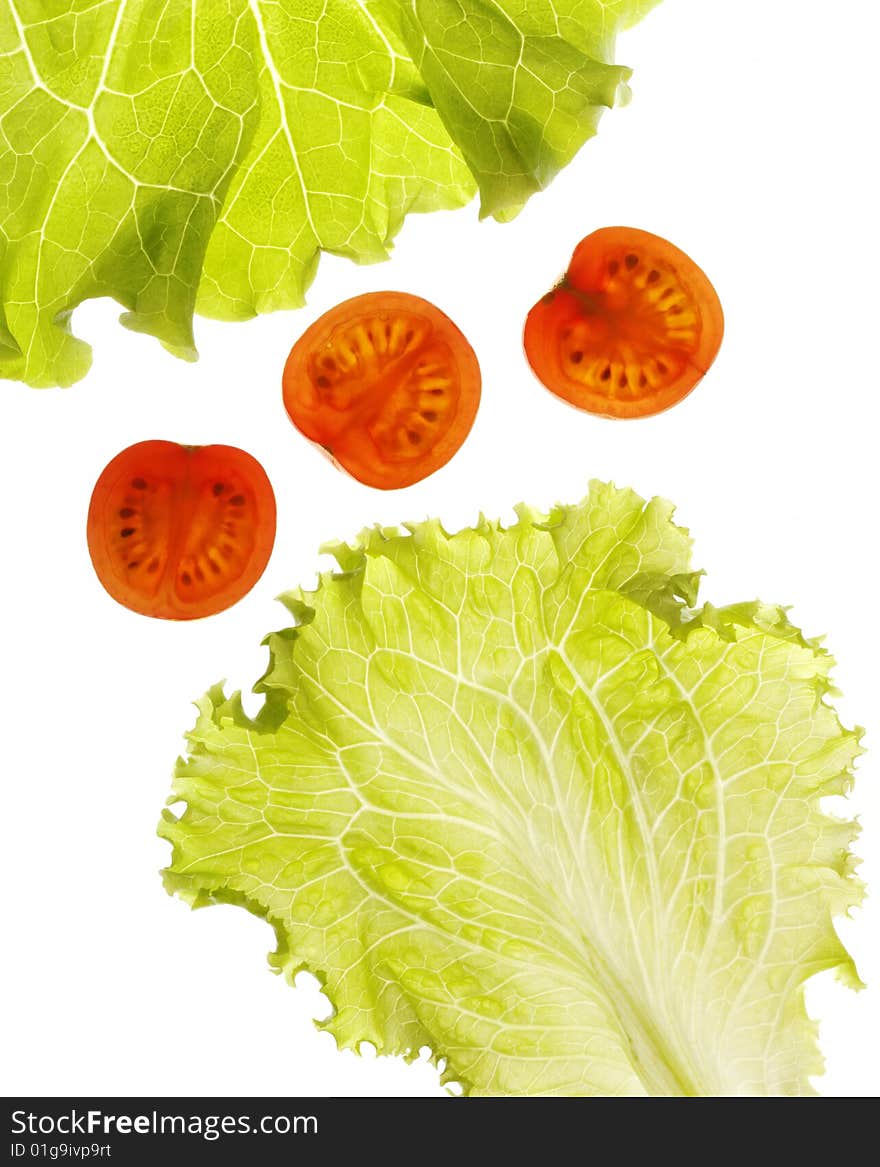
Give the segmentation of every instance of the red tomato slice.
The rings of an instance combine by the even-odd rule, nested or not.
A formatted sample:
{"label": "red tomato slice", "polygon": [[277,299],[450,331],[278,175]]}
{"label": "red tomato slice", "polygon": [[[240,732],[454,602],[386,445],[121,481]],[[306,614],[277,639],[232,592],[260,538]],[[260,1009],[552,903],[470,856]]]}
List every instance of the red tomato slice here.
{"label": "red tomato slice", "polygon": [[524,332],[524,346],[530,365],[541,382],[556,395],[589,412],[616,418],[643,417],[661,412],[682,399],[694,388],[714,361],[723,337],[723,314],[717,294],[703,271],[683,252],[665,239],[635,228],[613,227],[596,231],[581,241],[561,282],[529,311]]}
{"label": "red tomato slice", "polygon": [[297,341],[290,352],[283,374],[283,401],[293,424],[360,482],[383,490],[404,487],[423,479],[448,462],[463,443],[472,426],[480,400],[481,376],[474,350],[453,322],[431,303],[400,291],[363,294],[340,304],[317,320]]}
{"label": "red tomato slice", "polygon": [[87,521],[87,541],[92,562],[101,584],[115,600],[139,614],[168,619],[194,619],[222,611],[244,596],[259,579],[269,560],[275,538],[276,512],[273,490],[261,465],[245,451],[225,445],[198,447],[156,440],[141,442],[122,451],[105,468],[93,489]]}

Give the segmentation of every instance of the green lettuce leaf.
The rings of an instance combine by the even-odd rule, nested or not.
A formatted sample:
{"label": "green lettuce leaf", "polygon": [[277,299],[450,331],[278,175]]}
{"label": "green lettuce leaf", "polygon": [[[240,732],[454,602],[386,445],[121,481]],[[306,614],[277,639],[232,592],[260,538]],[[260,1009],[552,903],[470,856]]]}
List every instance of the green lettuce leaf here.
{"label": "green lettuce leaf", "polygon": [[343,1048],[371,1041],[380,1052],[411,1055],[426,1045],[469,1094],[805,1095],[822,1064],[802,996],[806,979],[831,968],[856,987],[859,979],[831,921],[861,898],[849,846],[856,826],[820,810],[821,797],[848,791],[859,735],[842,728],[828,701],[830,656],[791,625],[782,609],[763,603],[697,609],[688,533],[672,523],[670,504],[595,482],[586,501],[543,516],[523,507],[509,529],[488,521],[450,536],[434,520],[399,531],[367,530],[355,545],[333,547],[340,571],[323,575],[317,590],[283,597],[298,625],[268,637],[271,666],[256,687],[266,702],[254,719],[217,686],[202,700],[187,759],[178,763],[171,802],[187,804],[180,817],[166,809],[159,832],[174,848],[165,886],[194,905],[237,903],[269,921],[278,937],[272,965],[290,977],[304,967],[320,978],[335,1010],[325,1025]]}
{"label": "green lettuce leaf", "polygon": [[70,313],[86,298],[110,295],[126,308],[123,324],[157,337],[176,355],[194,359],[193,311],[233,320],[300,305],[323,250],[366,262],[385,258],[406,213],[461,206],[480,188],[483,213],[508,219],[564,166],[595,129],[600,112],[626,93],[627,69],[611,64],[615,33],[641,16],[656,0],[309,0],[120,0],[37,3],[33,0],[0,0],[0,375],[40,386],[73,383],[90,365],[90,348],[70,332]]}

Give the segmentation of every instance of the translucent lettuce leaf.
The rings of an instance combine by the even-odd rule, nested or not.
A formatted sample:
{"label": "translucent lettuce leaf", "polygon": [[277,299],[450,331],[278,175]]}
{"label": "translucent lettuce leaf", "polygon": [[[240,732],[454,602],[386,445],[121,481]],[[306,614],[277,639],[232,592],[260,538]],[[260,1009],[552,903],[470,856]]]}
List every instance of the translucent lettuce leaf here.
{"label": "translucent lettuce leaf", "polygon": [[165,886],[194,905],[238,903],[271,923],[279,942],[271,963],[290,978],[303,967],[320,978],[335,1010],[325,1025],[343,1048],[370,1041],[382,1052],[411,1055],[426,1045],[469,1094],[792,1095],[811,1093],[809,1077],[821,1071],[815,1027],[804,1011],[803,984],[819,970],[835,969],[853,986],[859,979],[831,921],[861,898],[849,847],[856,827],[820,810],[821,797],[846,793],[859,745],[827,703],[830,656],[791,625],[780,608],[760,603],[693,610],[697,586],[687,533],[673,524],[670,504],[596,483],[585,502],[543,516],[524,508],[509,529],[490,522],[449,536],[437,522],[363,533],[356,545],[333,547],[340,571],[322,576],[318,590],[283,597],[298,625],[268,637],[271,665],[257,686],[266,703],[254,719],[217,686],[202,700],[187,759],[178,764],[171,802],[187,804],[180,817],[166,809],[159,831],[174,848]]}
{"label": "translucent lettuce leaf", "polygon": [[193,311],[234,320],[301,304],[323,250],[366,262],[384,258],[406,213],[461,206],[480,188],[483,213],[508,219],[568,161],[595,129],[599,114],[624,92],[629,70],[612,64],[615,33],[652,6],[652,2],[585,0],[164,0],[64,1],[0,0],[0,374],[39,386],[72,383],[88,371],[91,350],[70,332],[70,313],[87,297],[112,296],[127,309],[123,324],[158,337],[176,355],[194,359]]}

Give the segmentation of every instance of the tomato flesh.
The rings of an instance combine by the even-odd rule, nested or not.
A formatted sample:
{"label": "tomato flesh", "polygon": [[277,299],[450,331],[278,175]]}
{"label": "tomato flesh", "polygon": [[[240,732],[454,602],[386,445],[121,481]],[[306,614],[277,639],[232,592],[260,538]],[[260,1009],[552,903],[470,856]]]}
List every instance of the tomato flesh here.
{"label": "tomato flesh", "polygon": [[93,489],[87,521],[87,540],[92,563],[105,590],[120,603],[139,614],[168,619],[186,620],[211,615],[232,605],[252,588],[267,565],[275,538],[276,512],[272,487],[261,465],[242,449],[221,445],[199,447],[158,440],[141,442],[122,451],[105,468]]}
{"label": "tomato flesh", "polygon": [[467,437],[478,409],[481,385],[480,368],[472,348],[454,323],[432,304],[416,296],[397,292],[378,292],[355,297],[335,307],[308,328],[292,348],[283,373],[284,405],[294,425],[361,483],[381,489],[401,488],[423,479],[448,462]]}
{"label": "tomato flesh", "polygon": [[683,252],[663,238],[634,228],[617,227],[598,230],[581,241],[561,282],[531,309],[524,329],[524,348],[533,371],[549,390],[577,407],[601,415],[620,418],[648,416],[671,407],[691,391],[713,363],[723,336],[723,314],[718,296],[704,272]]}

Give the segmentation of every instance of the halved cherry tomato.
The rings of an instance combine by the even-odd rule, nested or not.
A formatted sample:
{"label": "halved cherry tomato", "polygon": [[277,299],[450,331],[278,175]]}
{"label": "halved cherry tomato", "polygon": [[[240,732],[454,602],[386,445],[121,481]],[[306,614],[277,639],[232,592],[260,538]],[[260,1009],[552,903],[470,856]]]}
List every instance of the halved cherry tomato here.
{"label": "halved cherry tomato", "polygon": [[87,533],[89,553],[100,582],[114,599],[133,611],[149,616],[182,620],[212,615],[232,605],[251,589],[265,569],[273,547],[276,524],[275,500],[270,482],[259,462],[242,450],[224,445],[188,446],[166,441],[144,441],[122,451],[107,465],[94,487],[88,512]]}
{"label": "halved cherry tomato", "polygon": [[703,377],[717,354],[723,335],[723,314],[717,294],[703,271],[681,250],[660,237],[635,228],[613,227],[598,230],[581,241],[561,282],[532,308],[525,323],[524,346],[530,365],[541,382],[556,395],[589,412],[617,418],[641,417],[659,413],[684,398]]}
{"label": "halved cherry tomato", "polygon": [[380,292],[357,296],[336,306],[310,326],[291,349],[283,374],[283,402],[294,425],[361,483],[381,489],[402,488],[423,479],[444,465],[462,445],[474,421],[480,399],[481,375],[474,351],[454,323],[434,305],[414,295],[398,292]]}

